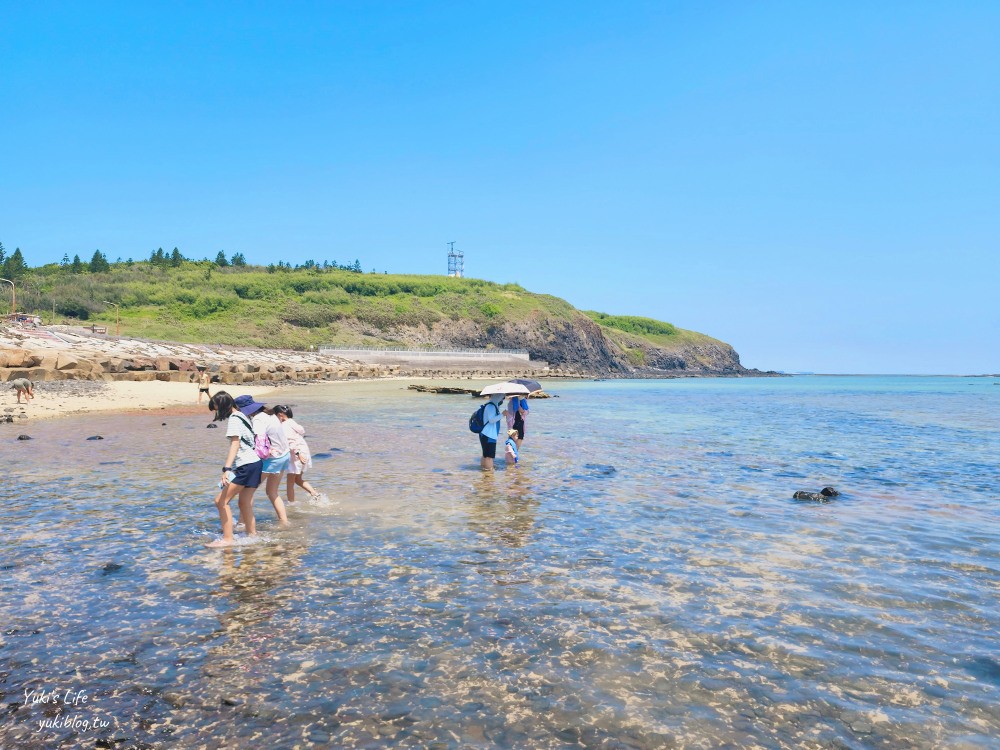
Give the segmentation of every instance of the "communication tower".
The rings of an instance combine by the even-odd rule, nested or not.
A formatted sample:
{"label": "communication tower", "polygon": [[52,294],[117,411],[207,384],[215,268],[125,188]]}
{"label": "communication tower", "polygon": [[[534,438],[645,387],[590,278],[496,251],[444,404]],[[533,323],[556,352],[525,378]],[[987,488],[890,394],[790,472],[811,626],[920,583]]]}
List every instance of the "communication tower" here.
{"label": "communication tower", "polygon": [[464,253],[461,251],[455,251],[454,246],[455,242],[449,242],[450,250],[448,256],[448,277],[464,277]]}

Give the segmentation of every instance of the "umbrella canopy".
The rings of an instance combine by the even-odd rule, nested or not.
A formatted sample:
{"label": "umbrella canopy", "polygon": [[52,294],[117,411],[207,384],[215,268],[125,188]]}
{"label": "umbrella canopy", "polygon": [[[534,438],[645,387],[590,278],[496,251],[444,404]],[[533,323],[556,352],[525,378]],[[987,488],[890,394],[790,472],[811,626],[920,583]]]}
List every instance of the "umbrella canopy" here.
{"label": "umbrella canopy", "polygon": [[536,391],[540,391],[543,389],[540,383],[537,380],[517,378],[519,379],[513,379],[509,382],[523,385],[527,388],[529,393],[532,393]]}
{"label": "umbrella canopy", "polygon": [[488,386],[481,391],[480,395],[485,396],[497,394],[528,394],[529,390],[524,385],[511,382],[498,383]]}

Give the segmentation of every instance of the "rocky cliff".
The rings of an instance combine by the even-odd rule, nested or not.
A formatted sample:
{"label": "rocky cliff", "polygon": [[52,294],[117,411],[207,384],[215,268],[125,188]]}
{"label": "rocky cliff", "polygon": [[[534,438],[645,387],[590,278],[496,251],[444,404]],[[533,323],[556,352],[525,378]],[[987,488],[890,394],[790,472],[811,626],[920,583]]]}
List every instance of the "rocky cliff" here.
{"label": "rocky cliff", "polygon": [[375,337],[401,347],[482,348],[491,347],[528,350],[532,359],[547,363],[551,367],[603,377],[754,376],[771,374],[743,368],[736,351],[728,344],[693,332],[679,331],[676,342],[659,345],[641,337],[605,328],[581,313],[576,313],[568,319],[539,311],[522,320],[485,323],[467,319],[443,319],[431,325],[372,327],[355,320],[340,320],[339,327],[358,340]]}

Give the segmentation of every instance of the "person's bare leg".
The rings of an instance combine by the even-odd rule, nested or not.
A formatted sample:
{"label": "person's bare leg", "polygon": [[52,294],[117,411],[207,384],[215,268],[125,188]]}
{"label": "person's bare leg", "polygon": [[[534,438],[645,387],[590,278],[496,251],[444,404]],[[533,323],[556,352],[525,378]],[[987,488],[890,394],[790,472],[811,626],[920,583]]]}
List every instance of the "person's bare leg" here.
{"label": "person's bare leg", "polygon": [[494,459],[485,457],[481,458],[481,470],[485,472],[489,472],[494,471]]}
{"label": "person's bare leg", "polygon": [[246,533],[249,537],[256,535],[255,519],[253,511],[253,498],[256,488],[248,487],[241,487],[239,491],[239,502],[240,516],[245,528]]}
{"label": "person's bare leg", "polygon": [[297,475],[296,475],[290,473],[286,475],[286,499],[289,504],[295,502],[294,495],[294,489]]}
{"label": "person's bare leg", "polygon": [[[235,495],[243,489],[241,486],[230,483],[220,490],[215,499],[215,503],[220,516],[220,520],[222,529],[222,540],[218,542],[214,542],[208,546],[226,546],[230,545],[234,542],[233,529],[233,517],[229,505],[229,503]],[[241,517],[243,512],[241,502]],[[252,509],[250,512],[252,520]]]}
{"label": "person's bare leg", "polygon": [[287,517],[284,503],[278,492],[281,474],[266,474],[266,493],[268,498],[272,504],[280,522],[287,523]]}
{"label": "person's bare leg", "polygon": [[310,483],[306,482],[303,477],[302,473],[295,475],[295,482],[300,486],[312,497],[317,497],[319,493],[312,487]]}

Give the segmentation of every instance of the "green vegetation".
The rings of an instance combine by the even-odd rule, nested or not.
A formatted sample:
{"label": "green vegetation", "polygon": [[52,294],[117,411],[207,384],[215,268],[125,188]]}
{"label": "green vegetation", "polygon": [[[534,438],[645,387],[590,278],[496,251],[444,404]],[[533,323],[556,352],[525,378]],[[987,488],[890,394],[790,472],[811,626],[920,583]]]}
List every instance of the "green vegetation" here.
{"label": "green vegetation", "polygon": [[[0,266],[17,285],[18,309],[57,323],[113,323],[118,304],[124,335],[157,340],[301,349],[328,343],[346,345],[402,345],[400,329],[432,325],[441,320],[470,320],[487,328],[539,318],[580,325],[583,315],[561,298],[531,293],[516,284],[499,284],[472,278],[363,273],[359,261],[343,265],[310,261],[295,268],[283,262],[265,267],[248,265],[241,253],[197,261],[185,259],[176,247],[171,253],[159,248],[145,260],[110,261],[97,249],[89,262],[65,255],[62,262],[29,269],[20,251],[8,255],[0,244]],[[653,319],[587,312],[638,366],[646,360],[643,347],[651,344],[670,347],[708,338]]]}
{"label": "green vegetation", "polygon": [[47,322],[114,322],[115,310],[109,303],[120,305],[122,332],[130,336],[174,341],[304,349],[326,343],[381,345],[402,343],[393,338],[396,327],[430,325],[442,319],[470,319],[488,327],[509,320],[521,320],[536,312],[569,320],[577,313],[570,305],[554,297],[530,294],[516,284],[497,284],[477,279],[362,273],[358,261],[351,265],[309,263],[296,269],[284,263],[266,267],[247,265],[242,255],[198,261],[185,260],[176,249],[171,254],[159,249],[147,260],[109,262],[98,249],[89,263],[77,257],[16,274],[18,310],[39,315]]}
{"label": "green vegetation", "polygon": [[678,329],[671,324],[648,318],[633,316],[616,316],[593,311],[583,311],[585,315],[606,328],[611,328],[641,336],[670,336],[677,335]]}

